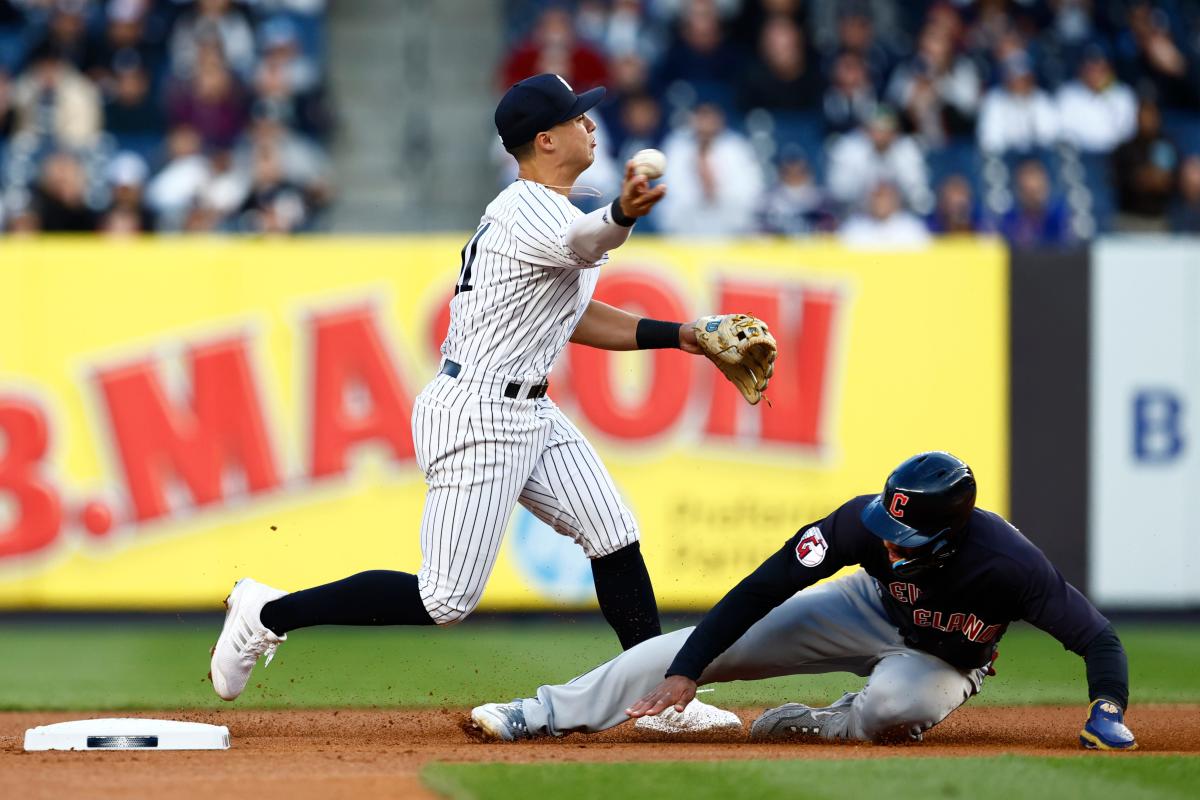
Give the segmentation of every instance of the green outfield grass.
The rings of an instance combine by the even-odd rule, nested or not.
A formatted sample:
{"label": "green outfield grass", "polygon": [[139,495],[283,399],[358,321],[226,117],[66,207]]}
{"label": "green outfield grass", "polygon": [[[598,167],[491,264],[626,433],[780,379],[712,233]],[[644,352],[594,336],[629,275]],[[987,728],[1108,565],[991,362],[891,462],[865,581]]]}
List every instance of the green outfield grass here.
{"label": "green outfield grass", "polygon": [[954,759],[893,758],[833,762],[801,761],[672,762],[625,764],[434,764],[422,774],[429,787],[455,800],[521,799],[531,797],[568,797],[574,800],[608,800],[613,797],[645,797],[657,800],[726,800],[730,798],[823,798],[876,797],[890,800],[952,798],[975,800],[1005,800],[1039,798],[1094,800],[1101,797],[1134,800],[1195,798],[1200,776],[1200,758],[1149,756],[1122,759],[1122,753],[1098,757],[1044,758],[1010,756]]}
{"label": "green outfield grass", "polygon": [[[502,622],[480,618],[448,630],[323,628],[293,632],[268,669],[257,668],[239,708],[464,706],[532,694],[539,684],[565,681],[616,654],[616,639],[603,623]],[[0,709],[67,710],[221,707],[207,680],[208,652],[221,624],[215,617],[212,622],[69,624],[0,623]],[[1084,703],[1086,698],[1083,662],[1046,635],[1026,627],[1017,627],[1003,639],[998,677],[990,680],[974,704]],[[1200,702],[1200,628],[1193,626],[1124,626],[1118,629],[1129,651],[1133,702]],[[861,679],[844,674],[718,685],[705,699],[725,706],[774,704],[786,699],[826,702],[861,684]]]}

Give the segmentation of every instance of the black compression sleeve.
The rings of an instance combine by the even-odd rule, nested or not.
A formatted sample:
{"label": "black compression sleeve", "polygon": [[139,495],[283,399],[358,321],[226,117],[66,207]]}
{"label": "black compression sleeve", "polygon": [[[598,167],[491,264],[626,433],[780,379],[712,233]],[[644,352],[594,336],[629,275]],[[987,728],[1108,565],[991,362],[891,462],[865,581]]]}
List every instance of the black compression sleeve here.
{"label": "black compression sleeve", "polygon": [[1114,701],[1123,709],[1127,707],[1129,691],[1127,656],[1122,645],[1111,624],[1095,636],[1081,653],[1085,661],[1089,695],[1091,701],[1102,697]]}
{"label": "black compression sleeve", "polygon": [[618,551],[592,560],[591,565],[597,598],[602,614],[617,635],[624,650],[662,633],[654,591],[638,542],[634,542]]}
{"label": "black compression sleeve", "polygon": [[791,574],[791,562],[796,560],[790,546],[775,553],[730,591],[702,620],[683,645],[668,669],[665,676],[680,675],[697,680],[710,663],[732,645],[751,627],[769,612],[793,595],[800,588]]}
{"label": "black compression sleeve", "polygon": [[646,318],[640,318],[637,323],[635,335],[638,349],[663,349],[680,347],[680,329],[683,323],[663,321]]}

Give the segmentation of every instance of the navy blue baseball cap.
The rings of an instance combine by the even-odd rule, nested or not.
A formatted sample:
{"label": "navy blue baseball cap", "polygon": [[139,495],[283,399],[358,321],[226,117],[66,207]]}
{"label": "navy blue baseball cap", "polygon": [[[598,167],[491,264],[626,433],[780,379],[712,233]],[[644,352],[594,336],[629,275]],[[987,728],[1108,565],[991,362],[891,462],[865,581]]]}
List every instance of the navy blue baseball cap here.
{"label": "navy blue baseball cap", "polygon": [[505,148],[510,150],[533,140],[537,134],[584,113],[598,104],[605,95],[605,89],[598,86],[578,96],[563,78],[553,73],[544,73],[523,80],[511,86],[499,102],[495,112],[495,124]]}

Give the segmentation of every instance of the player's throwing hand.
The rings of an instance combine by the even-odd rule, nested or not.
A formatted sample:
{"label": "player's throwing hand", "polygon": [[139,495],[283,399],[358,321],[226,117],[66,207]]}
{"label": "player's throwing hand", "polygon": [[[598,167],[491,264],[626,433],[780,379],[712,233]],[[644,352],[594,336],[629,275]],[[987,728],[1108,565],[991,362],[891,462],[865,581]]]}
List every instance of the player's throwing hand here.
{"label": "player's throwing hand", "polygon": [[666,195],[666,185],[661,183],[657,186],[650,187],[649,178],[644,175],[635,174],[635,164],[633,160],[626,161],[623,183],[620,198],[621,211],[628,217],[635,218],[645,216]]}

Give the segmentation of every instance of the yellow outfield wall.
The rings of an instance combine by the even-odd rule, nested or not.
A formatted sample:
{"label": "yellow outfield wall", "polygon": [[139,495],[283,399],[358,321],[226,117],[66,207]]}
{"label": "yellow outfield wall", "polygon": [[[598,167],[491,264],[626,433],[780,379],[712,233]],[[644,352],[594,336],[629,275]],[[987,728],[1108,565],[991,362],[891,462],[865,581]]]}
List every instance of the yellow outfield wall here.
{"label": "yellow outfield wall", "polygon": [[[376,567],[416,571],[424,485],[413,457],[409,417],[412,400],[438,368],[437,354],[465,236],[373,239],[158,239],[129,243],[60,239],[0,243],[0,608],[215,608],[235,579],[246,574],[284,588],[300,588]],[[852,495],[878,491],[889,468],[916,450],[945,448],[969,460],[980,478],[980,505],[1007,512],[1008,453],[1007,254],[993,241],[944,243],[927,250],[893,254],[850,252],[828,242],[683,243],[635,237],[603,270],[596,297],[653,317],[675,319],[719,311],[750,311],[768,320],[781,345],[769,406],[749,407],[704,359],[673,351],[611,353],[570,346],[552,376],[550,393],[597,447],[641,526],[644,551],[664,609],[705,609],[803,524],[821,517]],[[518,509],[482,604],[486,610],[575,607],[593,605],[589,567],[577,548]]]}

